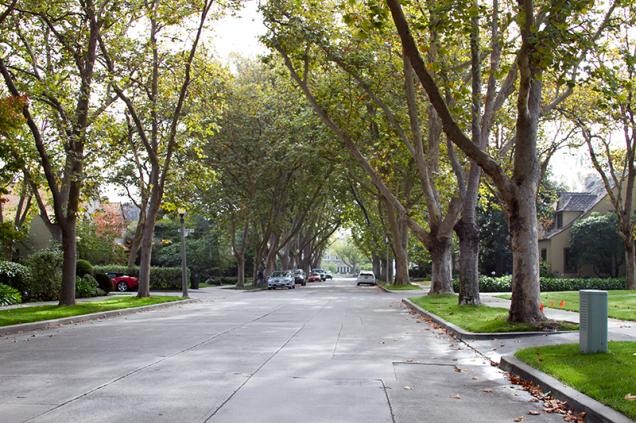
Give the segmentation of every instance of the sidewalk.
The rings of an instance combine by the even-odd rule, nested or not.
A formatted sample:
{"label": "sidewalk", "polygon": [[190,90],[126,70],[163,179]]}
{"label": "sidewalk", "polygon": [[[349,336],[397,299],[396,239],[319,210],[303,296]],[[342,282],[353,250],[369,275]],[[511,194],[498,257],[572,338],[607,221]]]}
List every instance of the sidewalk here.
{"label": "sidewalk", "polygon": [[[626,321],[610,318],[608,320],[608,336],[609,340],[619,340],[636,341],[636,321]],[[579,313],[560,309],[549,308],[545,307],[544,313],[549,319],[558,320],[562,320],[579,323]],[[482,304],[495,307],[509,308],[512,301],[496,297],[502,293],[480,293]],[[575,339],[578,343],[578,332]]]}

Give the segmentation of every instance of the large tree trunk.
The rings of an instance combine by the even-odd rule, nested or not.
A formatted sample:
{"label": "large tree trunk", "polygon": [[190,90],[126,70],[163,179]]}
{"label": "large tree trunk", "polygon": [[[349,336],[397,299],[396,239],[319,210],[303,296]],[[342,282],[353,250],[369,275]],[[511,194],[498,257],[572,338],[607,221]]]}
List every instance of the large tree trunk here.
{"label": "large tree trunk", "polygon": [[636,289],[636,250],[633,239],[630,238],[625,244],[625,255],[626,277],[626,288],[632,290]]}
{"label": "large tree trunk", "polygon": [[455,231],[459,239],[459,247],[460,251],[459,264],[459,275],[460,279],[459,288],[459,298],[458,300],[460,305],[480,305],[478,264],[479,258],[479,232],[473,216],[473,221],[462,217],[455,227]]}
{"label": "large tree trunk", "polygon": [[432,269],[431,286],[429,294],[434,294],[453,293],[452,280],[452,259],[451,248],[452,244],[450,238],[445,238],[441,239],[433,239],[429,251],[432,262]]}
{"label": "large tree trunk", "polygon": [[237,253],[239,254],[235,254],[235,256],[237,264],[237,280],[236,287],[240,289],[243,289],[245,285],[245,258],[244,254],[243,254]]}
{"label": "large tree trunk", "polygon": [[130,247],[127,265],[129,269],[135,266],[141,243],[143,233],[144,221],[142,212],[140,215]]}
{"label": "large tree trunk", "polygon": [[376,255],[372,255],[372,266],[374,274],[378,277],[380,277],[382,273],[382,261],[380,257]]}
{"label": "large tree trunk", "polygon": [[62,239],[63,255],[62,283],[59,301],[59,305],[75,305],[76,270],[77,248],[75,219],[68,219],[64,226]]}
{"label": "large tree trunk", "polygon": [[397,285],[406,285],[410,283],[408,269],[408,225],[406,216],[398,210],[397,210],[387,201],[385,202],[391,235],[391,244],[395,259],[395,278],[392,282]]}
{"label": "large tree trunk", "polygon": [[509,216],[509,227],[513,257],[512,294],[512,301],[509,313],[509,321],[514,322],[536,323],[545,319],[540,307],[539,253],[536,208],[535,196],[530,188],[524,195],[519,195],[514,208],[508,210]]}
{"label": "large tree trunk", "polygon": [[148,211],[144,223],[142,233],[139,273],[138,297],[150,297],[150,273],[152,250],[154,235],[154,231],[156,219],[159,209],[162,194],[156,193],[153,192],[151,201],[149,203]]}

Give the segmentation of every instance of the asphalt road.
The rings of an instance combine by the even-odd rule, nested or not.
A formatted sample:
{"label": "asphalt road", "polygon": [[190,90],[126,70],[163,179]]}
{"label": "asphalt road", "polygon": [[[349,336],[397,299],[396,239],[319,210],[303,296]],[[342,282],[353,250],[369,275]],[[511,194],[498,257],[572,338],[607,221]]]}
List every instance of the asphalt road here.
{"label": "asphalt road", "polygon": [[[374,287],[356,287],[352,278],[312,284],[292,290],[242,292],[215,288],[203,289],[191,295],[201,301],[149,312],[21,335],[0,338],[0,422],[226,422],[230,423],[339,422],[511,422],[520,417],[527,422],[563,421],[558,416],[545,414],[526,392],[508,382],[505,375],[475,351],[420,321],[400,305],[399,296],[384,293]],[[532,409],[540,415],[528,415]]]}

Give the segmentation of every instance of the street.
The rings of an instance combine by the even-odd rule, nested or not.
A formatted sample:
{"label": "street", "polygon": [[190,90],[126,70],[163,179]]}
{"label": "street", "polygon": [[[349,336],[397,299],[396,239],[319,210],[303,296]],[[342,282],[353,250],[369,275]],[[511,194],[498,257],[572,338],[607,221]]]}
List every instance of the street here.
{"label": "street", "polygon": [[[529,394],[508,382],[504,374],[477,352],[416,318],[400,305],[400,296],[385,293],[376,287],[356,287],[353,279],[336,279],[287,290],[241,292],[232,289],[208,288],[190,293],[198,301],[165,309],[0,338],[0,422],[282,422],[510,422],[519,417],[528,422],[562,421],[561,416],[544,414],[540,403],[532,402]],[[532,409],[540,415],[528,415]]]}

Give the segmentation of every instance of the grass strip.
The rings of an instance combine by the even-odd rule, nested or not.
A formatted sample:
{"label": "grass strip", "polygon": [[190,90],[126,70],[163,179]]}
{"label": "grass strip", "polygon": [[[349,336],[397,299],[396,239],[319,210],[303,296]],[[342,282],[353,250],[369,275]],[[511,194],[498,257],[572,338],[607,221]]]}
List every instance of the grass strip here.
{"label": "grass strip", "polygon": [[[609,317],[622,320],[636,321],[636,291],[630,290],[610,290],[608,293],[608,313]],[[541,293],[541,300],[545,307],[550,308],[567,310],[568,311],[579,312],[579,291],[559,291],[557,292],[549,292]],[[512,297],[508,294],[506,295],[498,295],[499,298],[509,299]]]}
{"label": "grass strip", "polygon": [[399,284],[401,285],[389,284],[387,285],[383,284],[382,286],[386,289],[392,291],[398,291],[417,290],[421,290],[422,288],[421,286],[413,284]]}
{"label": "grass strip", "polygon": [[522,323],[511,323],[507,321],[508,315],[508,309],[504,308],[489,307],[484,305],[474,306],[469,305],[459,306],[457,295],[428,295],[426,296],[410,298],[411,301],[428,311],[433,313],[445,320],[456,325],[469,332],[482,333],[539,331],[545,329],[546,326],[551,327],[555,327],[559,330],[578,330],[578,325],[566,322],[547,322],[547,324],[539,326]]}
{"label": "grass strip", "polygon": [[586,354],[580,353],[578,344],[566,344],[527,348],[518,351],[515,356],[523,362],[552,376],[567,385],[636,420],[636,402],[625,399],[626,394],[636,395],[636,342],[608,342],[609,353]]}
{"label": "grass strip", "polygon": [[126,296],[102,301],[91,301],[78,303],[72,306],[47,305],[39,306],[23,307],[0,310],[0,326],[4,326],[42,321],[115,310],[140,307],[174,301],[182,299],[182,297],[170,296],[155,296],[143,298],[139,298],[135,296]]}

